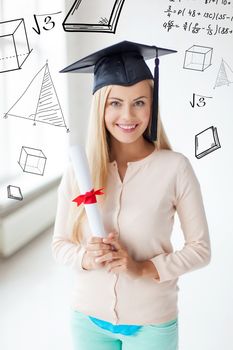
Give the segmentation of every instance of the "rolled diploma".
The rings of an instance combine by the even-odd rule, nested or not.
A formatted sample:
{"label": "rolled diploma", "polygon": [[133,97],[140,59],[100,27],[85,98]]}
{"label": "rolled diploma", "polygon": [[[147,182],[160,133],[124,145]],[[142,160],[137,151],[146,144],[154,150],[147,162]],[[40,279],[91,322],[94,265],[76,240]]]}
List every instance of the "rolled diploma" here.
{"label": "rolled diploma", "polygon": [[[80,190],[80,194],[84,194],[90,191],[94,188],[93,187],[91,179],[89,167],[85,151],[80,145],[74,145],[70,147],[70,155],[74,168],[76,179]],[[96,236],[102,237],[106,237],[106,235],[103,224],[98,207],[97,202],[92,204],[84,204],[87,216],[92,233]]]}

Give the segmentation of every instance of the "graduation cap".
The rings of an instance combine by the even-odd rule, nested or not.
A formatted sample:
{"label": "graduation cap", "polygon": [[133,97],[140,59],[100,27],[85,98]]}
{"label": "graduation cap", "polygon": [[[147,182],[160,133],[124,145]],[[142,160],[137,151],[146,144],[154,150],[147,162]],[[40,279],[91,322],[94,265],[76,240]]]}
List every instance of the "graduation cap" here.
{"label": "graduation cap", "polygon": [[[123,41],[105,48],[89,55],[64,68],[61,72],[90,73],[94,73],[94,79],[93,94],[99,89],[104,86],[111,85],[118,85],[129,86],[146,79],[154,79],[153,102],[152,119],[150,132],[148,136],[151,141],[155,141],[157,137],[158,99],[159,95],[159,57],[168,54],[177,52],[178,51],[152,46],[146,45],[128,41]],[[153,58],[155,60],[154,77],[145,61]]]}

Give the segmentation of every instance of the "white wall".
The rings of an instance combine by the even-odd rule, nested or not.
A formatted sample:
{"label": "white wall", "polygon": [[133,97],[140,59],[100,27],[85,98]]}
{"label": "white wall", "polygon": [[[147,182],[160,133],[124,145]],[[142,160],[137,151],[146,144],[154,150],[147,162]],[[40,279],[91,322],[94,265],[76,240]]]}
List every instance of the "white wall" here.
{"label": "white wall", "polygon": [[[68,42],[67,65],[97,50],[122,40],[128,40],[178,50],[177,54],[162,57],[160,61],[160,99],[162,119],[174,150],[181,152],[189,158],[199,179],[201,185],[210,232],[212,247],[212,260],[210,265],[206,268],[181,277],[179,306],[180,310],[180,350],[190,350],[203,349],[207,350],[230,349],[233,342],[231,327],[233,323],[233,301],[232,297],[233,287],[233,276],[231,268],[233,262],[232,253],[232,201],[233,189],[232,180],[233,176],[232,155],[233,142],[232,138],[233,122],[232,114],[233,106],[233,84],[213,89],[218,73],[222,58],[233,68],[233,53],[232,46],[233,34],[227,34],[207,35],[207,27],[215,29],[216,25],[233,29],[233,23],[230,19],[220,20],[212,20],[203,17],[204,13],[219,14],[226,13],[229,17],[233,16],[233,3],[223,5],[220,1],[207,4],[202,0],[194,1],[183,0],[179,1],[149,0],[141,1],[127,0],[124,5],[117,28],[116,34],[94,33],[67,33]],[[68,74],[70,105],[71,143],[84,142],[90,104],[92,84],[92,78],[86,74]],[[184,55],[186,50],[193,45],[199,45],[213,48],[212,66],[203,71],[198,71],[183,69]],[[198,160],[194,155],[194,136],[210,126],[217,127],[221,148]],[[206,106],[192,108],[190,104],[192,100],[193,93],[210,97],[205,100]],[[197,34],[183,30],[184,22],[197,24],[202,28]],[[184,16],[173,14],[169,18],[165,12],[171,5],[173,10],[184,10]],[[174,232],[174,244],[179,244],[181,232],[177,221]],[[181,27],[167,31],[162,25],[170,20]],[[188,14],[189,9],[196,10],[195,18]],[[66,6],[68,10],[73,1],[69,1]],[[148,65],[153,68],[152,60]],[[229,79],[233,80],[233,73]]]}
{"label": "white wall", "polygon": [[[231,133],[233,126],[232,116],[233,100],[233,84],[213,89],[222,58],[233,68],[233,53],[232,46],[233,34],[208,35],[206,29],[202,29],[196,34],[183,30],[183,23],[199,23],[201,28],[221,26],[233,28],[233,23],[230,19],[222,20],[203,19],[204,12],[233,16],[233,3],[229,0],[226,6],[219,0],[206,5],[204,0],[191,1],[187,0],[146,0],[142,1],[126,0],[119,21],[116,34],[90,33],[64,33],[61,23],[74,1],[37,1],[36,8],[32,8],[31,3],[25,0],[18,2],[9,0],[1,2],[0,21],[24,17],[26,22],[30,43],[34,50],[20,71],[0,74],[0,127],[1,140],[5,137],[5,146],[0,149],[0,172],[6,169],[22,174],[17,164],[19,149],[22,145],[32,146],[48,150],[48,169],[50,173],[60,165],[60,161],[65,158],[63,145],[65,144],[63,131],[42,126],[32,127],[28,121],[1,119],[2,115],[16,98],[29,79],[49,59],[50,67],[60,100],[71,131],[69,135],[70,143],[85,142],[92,87],[92,77],[85,74],[58,74],[59,70],[94,51],[123,40],[128,40],[178,50],[177,54],[162,57],[160,61],[160,99],[162,119],[174,149],[186,155],[190,160],[200,181],[209,225],[212,245],[212,261],[208,267],[181,277],[179,306],[180,312],[180,350],[208,350],[231,349],[233,342],[231,327],[233,323],[233,306],[232,293],[233,289],[232,258],[232,207],[231,198],[233,194],[232,140]],[[203,72],[183,69],[184,54],[186,49],[195,44],[213,48],[212,65]],[[194,155],[194,136],[211,125],[217,127],[221,148],[198,160]],[[33,14],[53,13],[57,11],[63,11],[57,21],[56,28],[50,32],[43,31],[39,37],[31,28],[34,24]],[[190,103],[193,93],[213,97],[206,100],[206,106],[191,108]],[[179,246],[182,235],[177,220],[174,231],[174,244]],[[173,10],[185,10],[184,15],[173,14],[169,18],[165,12],[170,5]],[[167,32],[162,25],[169,20],[180,26]],[[5,79],[11,88],[7,94],[4,88]],[[9,151],[16,160],[16,164],[9,161]],[[196,10],[195,18],[188,14],[189,9]],[[153,68],[153,61],[147,63]],[[52,157],[54,166],[49,161]],[[92,11],[95,12],[94,1]],[[67,94],[69,99],[67,104],[66,98]],[[233,77],[228,77],[233,82]]]}

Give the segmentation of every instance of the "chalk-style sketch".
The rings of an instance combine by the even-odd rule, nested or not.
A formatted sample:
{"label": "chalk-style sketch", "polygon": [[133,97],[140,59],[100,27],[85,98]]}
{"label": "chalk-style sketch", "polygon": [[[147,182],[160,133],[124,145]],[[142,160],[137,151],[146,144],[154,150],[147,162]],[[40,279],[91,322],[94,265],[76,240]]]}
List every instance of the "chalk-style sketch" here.
{"label": "chalk-style sketch", "polygon": [[38,175],[44,175],[44,171],[47,159],[42,150],[29,147],[22,146],[18,163],[23,170],[25,172]]}
{"label": "chalk-style sketch", "polygon": [[94,32],[111,33],[115,33],[120,15],[123,5],[125,0],[76,0],[67,15],[63,23],[63,27],[65,31],[76,32]]}
{"label": "chalk-style sketch", "polygon": [[195,157],[199,159],[216,150],[221,147],[218,136],[217,129],[217,128],[212,126],[195,135]]}
{"label": "chalk-style sketch", "polygon": [[68,133],[69,131],[66,125],[65,120],[55,87],[52,80],[47,61],[46,63],[33,78],[26,88],[21,96],[17,100],[4,116],[5,119],[9,116],[17,117],[27,119],[33,121],[35,126],[37,122],[44,123],[59,127],[65,127]]}
{"label": "chalk-style sketch", "polygon": [[212,63],[213,48],[196,45],[193,45],[193,46],[186,50],[184,59],[183,68],[186,69],[194,70],[199,71],[203,71],[209,67]]}
{"label": "chalk-style sketch", "polygon": [[2,22],[0,22],[0,73],[16,70],[20,69],[32,50],[30,49],[27,34],[25,23],[23,18],[19,19]]}
{"label": "chalk-style sketch", "polygon": [[16,200],[21,200],[19,201],[23,200],[23,197],[20,187],[11,185],[8,185],[7,188],[7,192],[8,198]]}
{"label": "chalk-style sketch", "polygon": [[232,69],[225,60],[222,59],[218,73],[215,84],[214,88],[225,85],[229,86],[232,82],[233,84],[233,71]]}

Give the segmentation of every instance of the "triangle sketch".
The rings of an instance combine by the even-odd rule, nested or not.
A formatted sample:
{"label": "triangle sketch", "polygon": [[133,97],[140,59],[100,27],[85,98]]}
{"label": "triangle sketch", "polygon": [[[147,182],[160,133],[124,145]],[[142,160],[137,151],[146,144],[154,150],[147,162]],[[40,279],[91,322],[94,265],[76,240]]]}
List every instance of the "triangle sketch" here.
{"label": "triangle sketch", "polygon": [[[35,126],[37,122],[44,123],[59,127],[65,127],[68,133],[69,130],[65,122],[65,120],[56,90],[53,83],[47,62],[37,73],[33,78],[26,88],[23,93],[3,117],[6,118],[9,116],[17,117],[27,119],[33,121]],[[31,101],[36,101],[35,103],[31,103]]]}
{"label": "triangle sketch", "polygon": [[214,88],[225,85],[229,86],[229,84],[233,83],[233,71],[229,65],[228,66],[227,62],[222,59],[218,74],[216,80]]}

